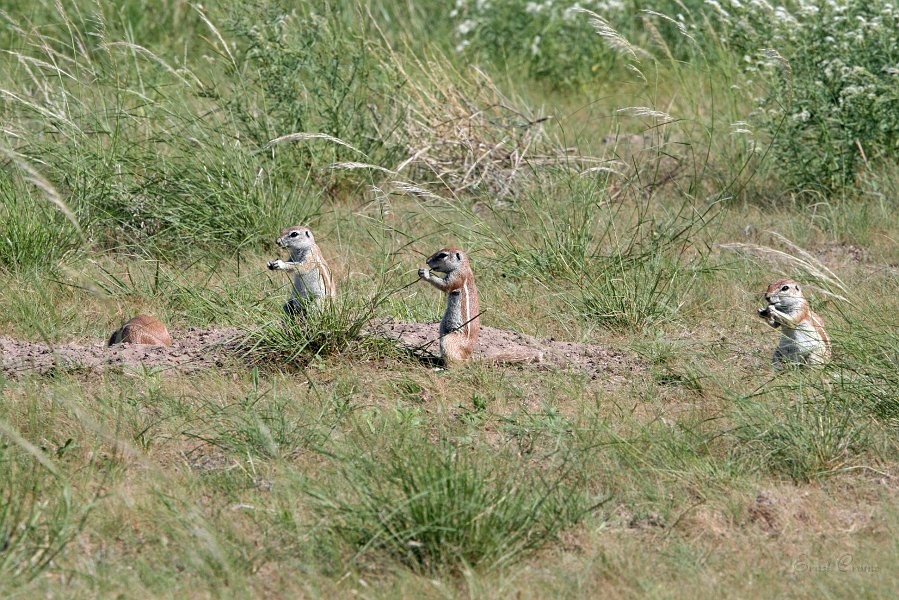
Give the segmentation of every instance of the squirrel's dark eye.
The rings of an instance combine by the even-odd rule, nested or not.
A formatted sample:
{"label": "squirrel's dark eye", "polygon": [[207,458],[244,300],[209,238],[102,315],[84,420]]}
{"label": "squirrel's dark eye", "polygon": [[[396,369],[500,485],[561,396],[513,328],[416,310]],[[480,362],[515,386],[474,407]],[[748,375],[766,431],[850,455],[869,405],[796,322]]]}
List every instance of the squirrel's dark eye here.
{"label": "squirrel's dark eye", "polygon": [[446,258],[448,254],[444,253],[440,253],[437,257],[438,260],[442,260]]}
{"label": "squirrel's dark eye", "polygon": [[296,231],[292,232],[291,231],[290,237],[294,238],[299,236],[299,233]]}
{"label": "squirrel's dark eye", "polygon": [[788,291],[789,287],[790,286],[786,285],[781,288],[781,291]]}

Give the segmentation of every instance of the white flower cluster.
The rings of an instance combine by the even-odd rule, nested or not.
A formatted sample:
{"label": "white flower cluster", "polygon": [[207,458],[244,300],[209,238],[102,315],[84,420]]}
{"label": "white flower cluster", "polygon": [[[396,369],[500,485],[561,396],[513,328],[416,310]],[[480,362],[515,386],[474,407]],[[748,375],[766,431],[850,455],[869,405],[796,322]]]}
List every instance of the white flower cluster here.
{"label": "white flower cluster", "polygon": [[[564,0],[530,0],[526,2],[519,0],[456,0],[454,7],[449,14],[450,18],[458,21],[455,25],[455,30],[458,40],[456,50],[460,52],[470,46],[473,38],[483,29],[490,29],[496,19],[518,19],[524,29],[523,20],[539,19],[540,29],[549,28],[554,21],[570,23],[578,19],[581,10],[586,9],[605,15],[622,13],[627,9],[623,0],[582,0],[575,2]],[[543,36],[538,34],[531,38],[531,54],[535,56],[540,53],[540,47]]]}
{"label": "white flower cluster", "polygon": [[[815,44],[821,54],[818,58],[822,77],[815,84],[835,86],[841,102],[854,98],[867,97],[876,94],[874,81],[878,76],[856,62],[870,61],[870,46],[872,42],[890,47],[888,52],[895,56],[899,48],[899,10],[888,0],[797,0],[793,14],[784,6],[773,6],[764,0],[706,0],[719,22],[740,33],[748,40],[764,40],[766,45],[779,48],[800,47],[808,48]],[[750,73],[782,68],[783,63],[761,53],[744,55],[745,70]],[[891,73],[890,69],[898,66],[877,67],[882,73]]]}

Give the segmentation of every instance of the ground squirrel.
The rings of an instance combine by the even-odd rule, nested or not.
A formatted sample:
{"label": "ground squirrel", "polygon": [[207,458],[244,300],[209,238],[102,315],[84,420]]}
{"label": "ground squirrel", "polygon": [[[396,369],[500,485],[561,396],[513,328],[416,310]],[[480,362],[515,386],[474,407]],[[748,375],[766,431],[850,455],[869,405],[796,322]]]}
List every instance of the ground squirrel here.
{"label": "ground squirrel", "polygon": [[289,249],[290,261],[274,260],[267,265],[270,270],[292,271],[294,275],[293,282],[293,290],[291,298],[282,306],[288,315],[303,314],[305,305],[310,301],[317,302],[324,298],[335,298],[336,290],[330,269],[310,230],[306,227],[297,226],[285,229],[276,242],[280,247]]}
{"label": "ground squirrel", "polygon": [[138,315],[125,323],[110,336],[107,346],[111,346],[120,343],[126,343],[153,345],[172,346],[172,340],[164,324],[156,318],[145,315]]}
{"label": "ground squirrel", "polygon": [[[458,248],[444,248],[427,259],[428,269],[418,269],[419,277],[447,294],[447,304],[439,329],[439,344],[441,357],[445,365],[449,366],[467,361],[473,352],[477,342],[480,326],[479,298],[468,257]],[[445,274],[445,278],[434,276],[431,271]]]}
{"label": "ground squirrel", "polygon": [[801,291],[799,284],[789,279],[782,279],[768,286],[765,296],[767,307],[758,310],[759,317],[766,319],[770,326],[776,328],[783,327],[781,339],[773,357],[774,367],[780,367],[784,364],[822,364],[830,358],[830,340],[824,329],[822,319],[810,310],[808,303]]}

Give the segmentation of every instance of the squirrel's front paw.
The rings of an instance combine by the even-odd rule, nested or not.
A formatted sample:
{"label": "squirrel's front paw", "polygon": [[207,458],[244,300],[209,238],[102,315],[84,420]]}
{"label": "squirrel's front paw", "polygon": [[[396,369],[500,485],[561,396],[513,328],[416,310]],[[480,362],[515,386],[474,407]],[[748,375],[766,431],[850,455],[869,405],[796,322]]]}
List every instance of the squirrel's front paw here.
{"label": "squirrel's front paw", "polygon": [[430,278],[430,269],[424,268],[418,270],[418,274],[420,279],[426,279]]}
{"label": "squirrel's front paw", "polygon": [[774,328],[778,328],[780,324],[775,318],[771,311],[771,305],[757,310],[759,317],[765,319],[768,325]]}
{"label": "squirrel's front paw", "polygon": [[284,267],[284,261],[280,260],[271,261],[267,263],[268,270],[282,270]]}

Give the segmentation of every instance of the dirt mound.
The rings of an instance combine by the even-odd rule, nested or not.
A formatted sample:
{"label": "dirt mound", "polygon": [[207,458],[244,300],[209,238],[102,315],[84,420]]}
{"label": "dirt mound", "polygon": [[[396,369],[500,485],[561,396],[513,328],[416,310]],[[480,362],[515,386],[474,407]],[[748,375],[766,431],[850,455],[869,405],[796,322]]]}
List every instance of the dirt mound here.
{"label": "dirt mound", "polygon": [[[236,350],[245,332],[235,328],[218,328],[172,331],[173,343],[171,347],[124,344],[108,347],[102,339],[91,343],[66,342],[50,345],[0,335],[0,351],[3,373],[8,377],[14,378],[26,373],[48,374],[56,370],[100,372],[107,368],[136,367],[140,366],[185,371],[221,367],[239,354]],[[583,371],[594,378],[621,379],[638,368],[632,357],[597,345],[543,340],[511,331],[482,327],[474,360],[490,360],[499,357],[515,356],[525,363],[535,363],[537,367],[572,368]],[[383,322],[375,325],[369,333],[396,341],[398,345],[422,358],[438,354],[437,324]]]}
{"label": "dirt mound", "polygon": [[108,347],[103,339],[86,345],[73,342],[59,343],[51,345],[12,338],[7,336],[0,336],[0,353],[2,357],[2,371],[8,377],[16,377],[27,372],[47,374],[55,370],[81,370],[89,372],[99,372],[109,367],[135,366],[142,365],[149,367],[174,368],[184,371],[188,371],[224,365],[231,342],[240,335],[240,331],[233,328],[211,329],[192,329],[173,333],[174,341],[172,347],[125,344]]}
{"label": "dirt mound", "polygon": [[[481,327],[474,360],[490,360],[495,357],[512,355],[523,358],[525,362],[532,362],[545,366],[560,368],[571,368],[585,372],[593,378],[625,375],[639,368],[634,358],[599,345],[557,341],[553,339],[540,340],[517,332],[486,327]],[[397,341],[400,346],[419,354],[429,353],[438,355],[438,323],[427,324],[404,322],[386,322],[378,324],[374,331],[378,334]],[[542,353],[542,359],[537,359]]]}

